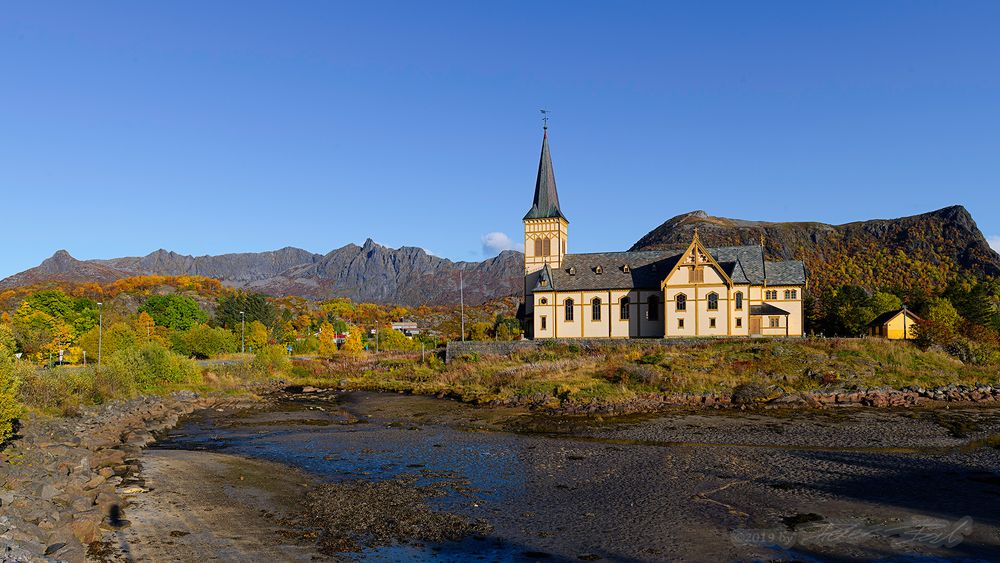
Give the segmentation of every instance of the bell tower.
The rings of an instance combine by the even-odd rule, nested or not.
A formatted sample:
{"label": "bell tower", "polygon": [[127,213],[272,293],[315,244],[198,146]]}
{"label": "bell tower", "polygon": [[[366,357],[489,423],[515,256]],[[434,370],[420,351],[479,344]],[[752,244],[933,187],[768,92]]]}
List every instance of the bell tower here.
{"label": "bell tower", "polygon": [[533,205],[524,217],[524,239],[525,275],[541,270],[547,263],[550,267],[559,268],[567,251],[568,221],[561,212],[548,142],[546,125],[543,129],[543,139],[534,195]]}

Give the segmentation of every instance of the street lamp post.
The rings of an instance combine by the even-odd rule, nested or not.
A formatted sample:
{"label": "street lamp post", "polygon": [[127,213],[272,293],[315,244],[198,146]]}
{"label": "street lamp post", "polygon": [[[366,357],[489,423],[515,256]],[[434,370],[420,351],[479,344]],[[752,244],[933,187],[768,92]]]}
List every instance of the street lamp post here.
{"label": "street lamp post", "polygon": [[99,335],[98,358],[98,368],[100,368],[102,364],[102,351],[103,329],[103,305],[102,301],[97,303],[99,310]]}
{"label": "street lamp post", "polygon": [[464,271],[460,268],[460,304],[461,326],[461,341],[464,342],[465,340],[465,327],[464,304]]}
{"label": "street lamp post", "polygon": [[245,353],[245,312],[240,310],[241,320],[241,353]]}

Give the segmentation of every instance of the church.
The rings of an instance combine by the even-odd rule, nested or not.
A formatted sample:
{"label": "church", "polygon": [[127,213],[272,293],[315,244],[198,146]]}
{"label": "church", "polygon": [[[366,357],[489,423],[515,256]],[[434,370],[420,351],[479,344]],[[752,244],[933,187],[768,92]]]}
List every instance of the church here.
{"label": "church", "polygon": [[568,221],[560,207],[546,129],[545,127],[532,207],[524,217],[524,311],[527,334],[534,339],[570,338],[779,337],[803,337],[803,291],[806,285],[806,273],[802,261],[766,261],[762,246],[705,247],[696,232],[685,251],[634,251],[572,254],[568,252]]}

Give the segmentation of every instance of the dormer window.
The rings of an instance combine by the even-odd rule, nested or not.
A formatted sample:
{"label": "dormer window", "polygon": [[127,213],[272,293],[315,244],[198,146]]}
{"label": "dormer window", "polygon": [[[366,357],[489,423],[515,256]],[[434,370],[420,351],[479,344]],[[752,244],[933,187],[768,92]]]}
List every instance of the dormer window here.
{"label": "dormer window", "polygon": [[570,267],[568,270],[569,275],[573,276],[576,274],[576,270],[575,267]]}
{"label": "dormer window", "polygon": [[622,266],[622,271],[625,273],[630,273],[630,267],[626,264]]}
{"label": "dormer window", "polygon": [[594,270],[596,274],[601,274],[603,273],[603,269],[602,266],[596,266]]}
{"label": "dormer window", "polygon": [[548,284],[548,280],[544,278],[543,277],[540,281],[540,286],[542,287],[546,287]]}

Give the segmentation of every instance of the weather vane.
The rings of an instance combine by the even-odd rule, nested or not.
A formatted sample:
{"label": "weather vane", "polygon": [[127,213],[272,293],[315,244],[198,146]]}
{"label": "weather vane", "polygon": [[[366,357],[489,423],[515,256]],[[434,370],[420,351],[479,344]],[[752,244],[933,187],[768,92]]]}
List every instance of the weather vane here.
{"label": "weather vane", "polygon": [[547,123],[549,119],[548,115],[550,112],[550,110],[542,109],[540,109],[540,111],[543,117],[542,116],[543,124],[543,128],[547,129]]}

